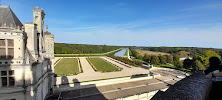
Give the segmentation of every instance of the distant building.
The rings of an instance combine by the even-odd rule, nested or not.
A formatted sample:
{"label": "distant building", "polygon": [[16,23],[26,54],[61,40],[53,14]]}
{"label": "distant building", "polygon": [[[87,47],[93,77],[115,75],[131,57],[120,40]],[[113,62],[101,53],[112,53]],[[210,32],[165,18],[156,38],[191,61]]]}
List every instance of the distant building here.
{"label": "distant building", "polygon": [[190,57],[183,57],[179,59],[181,60],[179,61],[185,61],[183,60],[188,59],[192,60],[192,58]]}
{"label": "distant building", "polygon": [[33,23],[24,23],[24,26],[19,20],[9,6],[0,6],[0,99],[7,100],[43,100],[53,89],[53,79],[52,66],[51,59],[54,58],[54,35],[48,32],[48,26],[46,32],[44,32],[44,22],[45,14],[43,10],[37,7],[33,9],[33,13],[34,21]]}

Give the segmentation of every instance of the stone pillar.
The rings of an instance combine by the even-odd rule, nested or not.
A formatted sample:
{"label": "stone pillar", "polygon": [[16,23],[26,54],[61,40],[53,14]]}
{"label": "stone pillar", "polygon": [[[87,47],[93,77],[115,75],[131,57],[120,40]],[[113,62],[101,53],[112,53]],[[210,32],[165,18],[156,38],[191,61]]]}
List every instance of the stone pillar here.
{"label": "stone pillar", "polygon": [[8,39],[5,39],[5,43],[6,55],[6,60],[8,57]]}
{"label": "stone pillar", "polygon": [[20,39],[20,52],[22,57],[21,57],[24,65],[25,63],[25,52],[26,54],[25,49],[25,41],[26,43],[25,39],[26,40],[24,36]]}

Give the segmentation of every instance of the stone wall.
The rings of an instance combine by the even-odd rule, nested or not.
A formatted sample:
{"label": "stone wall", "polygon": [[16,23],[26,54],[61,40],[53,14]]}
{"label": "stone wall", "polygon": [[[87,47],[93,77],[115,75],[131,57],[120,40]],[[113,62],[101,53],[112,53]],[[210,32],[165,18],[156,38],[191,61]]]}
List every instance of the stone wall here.
{"label": "stone wall", "polygon": [[194,75],[189,76],[184,79],[183,79],[172,86],[166,91],[164,92],[160,91],[150,100],[208,100],[209,94],[211,89],[212,83],[210,79],[205,78],[205,76],[201,71],[199,72],[192,74]]}

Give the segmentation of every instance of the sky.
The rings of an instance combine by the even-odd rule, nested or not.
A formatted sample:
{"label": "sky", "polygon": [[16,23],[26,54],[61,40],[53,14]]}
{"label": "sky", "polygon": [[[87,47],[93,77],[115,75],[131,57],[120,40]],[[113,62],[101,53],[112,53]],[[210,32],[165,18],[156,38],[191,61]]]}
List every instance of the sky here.
{"label": "sky", "polygon": [[1,0],[1,5],[8,6],[9,4],[14,13],[15,13],[22,23],[27,22],[33,22],[33,14],[32,9],[37,6],[45,11],[46,15],[45,18],[45,25],[49,25],[49,31],[55,35],[55,43],[87,44],[129,46],[159,46],[178,47],[176,46],[185,47],[197,47],[218,48],[222,48],[222,0]]}

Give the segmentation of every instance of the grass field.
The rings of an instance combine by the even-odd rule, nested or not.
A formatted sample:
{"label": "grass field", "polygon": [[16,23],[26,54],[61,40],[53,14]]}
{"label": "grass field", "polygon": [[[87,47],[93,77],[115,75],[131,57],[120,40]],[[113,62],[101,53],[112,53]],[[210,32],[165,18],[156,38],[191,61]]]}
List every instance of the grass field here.
{"label": "grass field", "polygon": [[147,54],[148,55],[158,55],[156,56],[161,55],[171,55],[169,53],[157,52],[149,51],[145,50],[141,50],[137,49],[135,50],[141,55]]}
{"label": "grass field", "polygon": [[88,59],[94,66],[97,70],[98,71],[107,72],[118,71],[120,70],[116,67],[103,60],[100,58],[88,58]]}
{"label": "grass field", "polygon": [[79,73],[79,67],[77,58],[63,58],[65,59],[61,59],[59,63],[55,66],[55,74],[57,74],[57,76],[62,76],[75,75]]}
{"label": "grass field", "polygon": [[124,55],[124,56],[128,56],[128,49],[126,49],[126,51]]}

